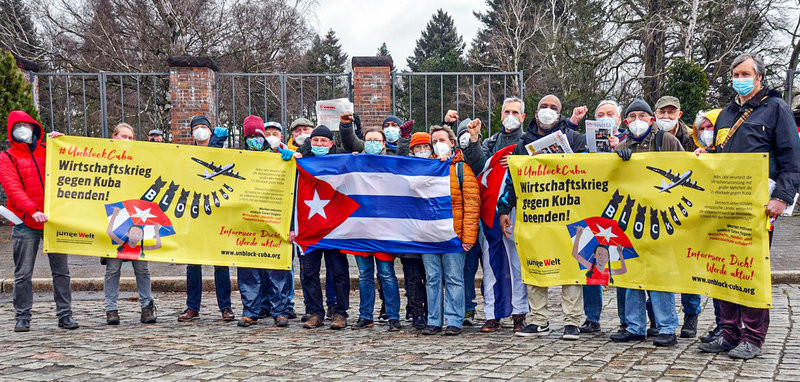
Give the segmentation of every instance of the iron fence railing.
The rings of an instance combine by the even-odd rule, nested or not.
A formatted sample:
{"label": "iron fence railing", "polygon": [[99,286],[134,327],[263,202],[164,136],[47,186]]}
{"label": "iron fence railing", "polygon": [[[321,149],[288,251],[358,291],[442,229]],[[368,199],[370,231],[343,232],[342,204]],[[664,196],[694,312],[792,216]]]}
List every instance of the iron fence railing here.
{"label": "iron fence railing", "polygon": [[405,119],[414,119],[418,123],[424,121],[424,127],[440,123],[447,110],[452,109],[458,112],[460,117],[483,118],[489,134],[492,132],[493,114],[505,98],[513,96],[520,97],[524,94],[524,83],[523,72],[392,72],[392,107],[393,113]]}

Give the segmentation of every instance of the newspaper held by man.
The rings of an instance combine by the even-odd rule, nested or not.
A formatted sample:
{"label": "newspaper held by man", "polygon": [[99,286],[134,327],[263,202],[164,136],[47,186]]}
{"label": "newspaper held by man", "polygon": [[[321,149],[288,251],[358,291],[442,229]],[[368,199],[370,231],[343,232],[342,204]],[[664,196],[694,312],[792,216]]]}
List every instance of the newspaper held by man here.
{"label": "newspaper held by man", "polygon": [[354,108],[353,104],[348,98],[339,98],[337,99],[316,101],[316,112],[318,125],[324,125],[333,131],[338,131],[339,127],[339,119],[341,114],[348,113],[354,113]]}
{"label": "newspaper held by man", "polygon": [[573,153],[566,136],[562,131],[559,130],[542,138],[527,144],[525,147],[529,155],[553,153]]}

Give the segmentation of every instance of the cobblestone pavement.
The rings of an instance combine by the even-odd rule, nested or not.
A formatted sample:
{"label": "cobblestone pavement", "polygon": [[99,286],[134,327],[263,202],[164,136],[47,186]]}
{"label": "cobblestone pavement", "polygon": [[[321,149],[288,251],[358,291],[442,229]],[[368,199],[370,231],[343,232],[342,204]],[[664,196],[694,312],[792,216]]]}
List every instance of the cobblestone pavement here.
{"label": "cobblestone pavement", "polygon": [[[123,293],[120,305],[122,324],[115,327],[105,325],[101,294],[84,292],[75,294],[74,315],[83,327],[74,331],[60,330],[56,325],[52,295],[38,294],[34,306],[32,332],[13,333],[11,298],[8,294],[0,294],[0,307],[9,317],[1,322],[0,380],[65,380],[134,379],[183,380],[210,379],[235,380],[427,380],[519,379],[530,380],[777,380],[800,381],[800,328],[795,326],[800,316],[800,285],[775,285],[773,289],[774,307],[763,356],[751,361],[735,361],[724,355],[702,354],[697,349],[698,339],[679,339],[677,347],[656,349],[649,341],[633,344],[614,344],[607,339],[616,326],[615,293],[606,293],[603,332],[572,341],[561,341],[562,323],[559,302],[559,288],[550,288],[551,331],[547,336],[528,338],[513,337],[507,324],[501,331],[491,334],[478,333],[478,326],[468,327],[462,335],[454,337],[420,335],[405,321],[402,333],[388,333],[386,324],[378,324],[374,329],[333,331],[325,328],[304,330],[299,320],[293,320],[288,328],[274,328],[271,318],[249,328],[239,328],[233,323],[223,323],[216,312],[214,294],[204,294],[201,320],[189,323],[177,323],[176,318],[184,303],[184,294],[156,294],[160,323],[153,325],[138,324],[139,305],[132,293]],[[704,311],[700,318],[700,331],[710,329],[713,319],[712,301],[704,299]],[[350,297],[352,315],[357,309],[358,295]],[[238,293],[234,292],[234,309],[241,312]],[[302,298],[297,296],[298,311],[302,312]]]}

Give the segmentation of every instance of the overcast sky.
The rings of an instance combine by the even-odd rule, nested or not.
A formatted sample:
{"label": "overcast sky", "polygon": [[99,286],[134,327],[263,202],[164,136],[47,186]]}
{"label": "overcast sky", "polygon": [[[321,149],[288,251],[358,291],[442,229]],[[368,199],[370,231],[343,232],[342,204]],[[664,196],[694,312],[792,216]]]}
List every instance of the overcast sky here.
{"label": "overcast sky", "polygon": [[407,69],[406,58],[412,54],[416,41],[438,7],[444,9],[454,20],[457,32],[461,35],[468,48],[481,23],[473,16],[472,11],[484,11],[486,7],[484,0],[442,0],[436,1],[422,0],[320,0],[317,9],[317,28],[322,36],[330,29],[334,30],[339,38],[343,50],[349,57],[358,56],[373,56],[385,41],[394,61],[395,67],[399,70]]}

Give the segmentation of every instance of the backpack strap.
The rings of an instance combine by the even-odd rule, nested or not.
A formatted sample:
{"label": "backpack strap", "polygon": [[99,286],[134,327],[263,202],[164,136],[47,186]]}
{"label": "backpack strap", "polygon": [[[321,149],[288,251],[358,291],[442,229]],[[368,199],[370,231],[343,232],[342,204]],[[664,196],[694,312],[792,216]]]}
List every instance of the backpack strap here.
{"label": "backpack strap", "polygon": [[458,179],[459,185],[459,189],[463,189],[463,167],[464,163],[463,161],[461,162],[457,162],[456,165],[456,174]]}
{"label": "backpack strap", "polygon": [[[731,128],[729,132],[724,141],[719,144],[715,148],[718,152],[722,150],[726,144],[727,144],[734,134],[743,123],[750,115],[754,109],[752,106],[745,111],[742,115]],[[760,102],[762,102],[767,99],[770,95],[765,95]]]}
{"label": "backpack strap", "polygon": [[655,148],[657,152],[663,151],[662,150],[662,148],[664,136],[665,131],[660,130],[656,133],[655,140]]}

